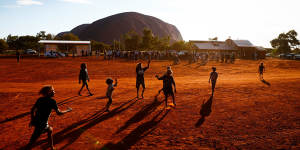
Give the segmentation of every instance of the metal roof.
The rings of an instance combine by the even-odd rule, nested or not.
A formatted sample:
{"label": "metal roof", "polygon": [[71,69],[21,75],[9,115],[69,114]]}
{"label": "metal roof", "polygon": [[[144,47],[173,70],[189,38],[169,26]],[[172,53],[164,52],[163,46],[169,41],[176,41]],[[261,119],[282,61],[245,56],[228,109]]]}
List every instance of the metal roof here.
{"label": "metal roof", "polygon": [[74,41],[60,40],[41,40],[37,43],[50,44],[89,44],[92,42],[88,41]]}
{"label": "metal roof", "polygon": [[221,41],[216,42],[212,42],[210,41],[206,43],[205,43],[201,41],[200,43],[194,43],[194,44],[198,49],[209,50],[236,50],[236,49],[228,45],[224,42],[219,42]]}
{"label": "metal roof", "polygon": [[235,46],[242,47],[254,47],[254,46],[250,41],[246,40],[233,40],[233,42],[237,45]]}

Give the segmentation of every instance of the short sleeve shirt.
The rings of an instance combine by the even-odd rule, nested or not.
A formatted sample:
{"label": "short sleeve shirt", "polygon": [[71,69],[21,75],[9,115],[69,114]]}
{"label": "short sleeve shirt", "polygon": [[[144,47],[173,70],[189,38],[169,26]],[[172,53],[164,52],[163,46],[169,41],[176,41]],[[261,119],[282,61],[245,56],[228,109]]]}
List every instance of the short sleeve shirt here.
{"label": "short sleeve shirt", "polygon": [[49,97],[41,97],[36,101],[35,106],[37,109],[36,114],[34,120],[34,124],[37,125],[43,125],[48,123],[48,119],[50,116],[52,109],[57,110],[58,110],[58,108],[57,104],[55,100]]}

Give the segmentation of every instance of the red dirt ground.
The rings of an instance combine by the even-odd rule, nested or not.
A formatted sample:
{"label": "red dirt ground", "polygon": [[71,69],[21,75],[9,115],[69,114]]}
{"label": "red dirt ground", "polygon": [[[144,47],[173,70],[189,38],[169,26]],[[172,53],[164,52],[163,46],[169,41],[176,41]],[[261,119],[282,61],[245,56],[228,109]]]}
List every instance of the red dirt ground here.
{"label": "red dirt ground", "polygon": [[[237,60],[235,64],[225,64],[210,62],[205,66],[183,63],[172,67],[177,87],[176,99],[177,107],[168,110],[164,108],[163,95],[159,95],[156,102],[154,97],[162,86],[162,82],[155,79],[155,74],[164,74],[167,65],[172,63],[167,61],[153,61],[145,74],[146,90],[144,99],[136,100],[135,77],[135,62],[117,61],[108,62],[93,57],[88,59],[83,58],[45,59],[31,58],[23,59],[19,65],[14,58],[0,59],[0,97],[1,101],[0,108],[0,149],[19,149],[27,144],[34,129],[28,127],[30,116],[28,112],[39,96],[38,91],[44,85],[52,84],[56,91],[55,99],[61,109],[65,109],[69,106],[73,108],[73,111],[62,116],[58,116],[53,112],[48,123],[54,128],[54,141],[56,149],[300,149],[300,62],[274,59],[264,60],[266,67],[265,80],[269,82],[269,86],[258,80],[257,68],[260,62],[247,60]],[[91,80],[89,84],[91,91],[96,95],[89,97],[85,89],[82,96],[76,96],[79,89],[78,78],[79,69],[82,62],[86,62]],[[110,113],[103,113],[103,109],[107,101],[104,97],[107,86],[105,82],[106,77],[118,78],[119,84],[113,94],[113,102]],[[216,66],[219,76],[214,97],[210,99],[210,86],[207,81],[212,66]],[[38,139],[34,149],[47,149],[46,133]],[[201,118],[200,112],[205,117]]]}

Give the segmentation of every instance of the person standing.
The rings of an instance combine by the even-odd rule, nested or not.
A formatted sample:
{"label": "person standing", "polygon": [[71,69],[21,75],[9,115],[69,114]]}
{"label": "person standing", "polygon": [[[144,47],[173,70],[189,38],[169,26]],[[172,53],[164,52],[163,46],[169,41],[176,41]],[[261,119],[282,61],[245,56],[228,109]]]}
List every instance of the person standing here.
{"label": "person standing", "polygon": [[263,77],[263,73],[265,72],[265,68],[262,62],[259,66],[258,70],[259,74],[260,80],[264,80]]}
{"label": "person standing", "polygon": [[212,95],[214,95],[214,91],[218,76],[218,72],[217,74],[216,69],[215,67],[212,67],[212,72],[210,73],[210,77],[208,82],[210,83],[211,81],[212,87]]}
{"label": "person standing", "polygon": [[89,96],[92,96],[93,95],[90,91],[88,87],[88,85],[87,81],[89,82],[90,80],[88,74],[87,67],[85,63],[82,63],[81,66],[81,68],[79,76],[79,84],[80,84],[82,80],[82,86],[78,93],[79,97],[80,96],[82,95],[80,94],[83,88],[86,86],[87,89],[89,93]]}
{"label": "person standing", "polygon": [[[172,70],[171,69],[167,69],[167,73],[165,74],[161,77],[160,78],[157,74],[155,77],[159,80],[163,80],[163,89],[162,89],[164,93],[165,97],[165,107],[167,107],[167,100],[169,96],[172,96],[172,98],[174,106],[176,106],[175,97],[174,93],[175,92],[176,94],[176,86],[175,81],[172,74],[173,74]],[[173,84],[174,88],[174,92],[173,92],[173,88],[172,86]]]}
{"label": "person standing", "polygon": [[142,64],[140,63],[137,64],[136,69],[136,82],[137,94],[137,98],[139,98],[139,88],[141,84],[143,89],[141,94],[142,98],[144,98],[144,94],[143,96],[145,88],[144,77],[144,72],[148,69],[150,64],[150,60],[149,59],[147,67],[142,68]]}
{"label": "person standing", "polygon": [[18,50],[16,52],[17,63],[19,63],[20,59],[20,54]]}
{"label": "person standing", "polygon": [[112,95],[113,91],[117,85],[118,81],[117,83],[117,79],[115,79],[115,84],[113,84],[113,80],[111,78],[107,78],[106,81],[106,83],[108,86],[106,94],[106,96],[108,99],[109,100],[106,105],[106,110],[104,111],[108,112],[110,111],[109,108],[112,103]]}
{"label": "person standing", "polygon": [[56,114],[61,115],[62,115],[73,110],[70,108],[66,109],[68,110],[62,111],[58,108],[56,101],[51,97],[54,97],[55,93],[53,86],[49,85],[50,86],[45,86],[40,90],[39,94],[43,96],[39,98],[31,109],[31,120],[29,126],[34,126],[34,131],[27,146],[26,145],[26,149],[31,149],[32,146],[34,142],[38,139],[40,135],[44,133],[48,133],[48,136],[49,144],[52,150],[54,150],[52,133],[53,131],[52,127],[48,124],[48,120],[51,114],[52,109],[56,111]]}

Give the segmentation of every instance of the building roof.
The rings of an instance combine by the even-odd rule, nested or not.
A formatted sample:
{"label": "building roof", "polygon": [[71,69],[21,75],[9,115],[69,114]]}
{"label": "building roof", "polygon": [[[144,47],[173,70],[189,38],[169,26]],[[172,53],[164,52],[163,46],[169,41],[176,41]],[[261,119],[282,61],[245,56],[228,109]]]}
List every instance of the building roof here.
{"label": "building roof", "polygon": [[92,42],[88,41],[73,41],[59,40],[41,40],[37,43],[50,44],[89,44]]}
{"label": "building roof", "polygon": [[254,47],[254,46],[250,41],[246,40],[233,40],[233,42],[237,45],[235,46],[242,47]]}
{"label": "building roof", "polygon": [[205,41],[200,41],[199,43],[195,41],[194,45],[199,49],[210,50],[236,50],[236,49],[230,46],[224,42],[216,41],[209,41],[203,42]]}
{"label": "building roof", "polygon": [[257,50],[261,51],[265,51],[265,48],[261,46],[256,46]]}

